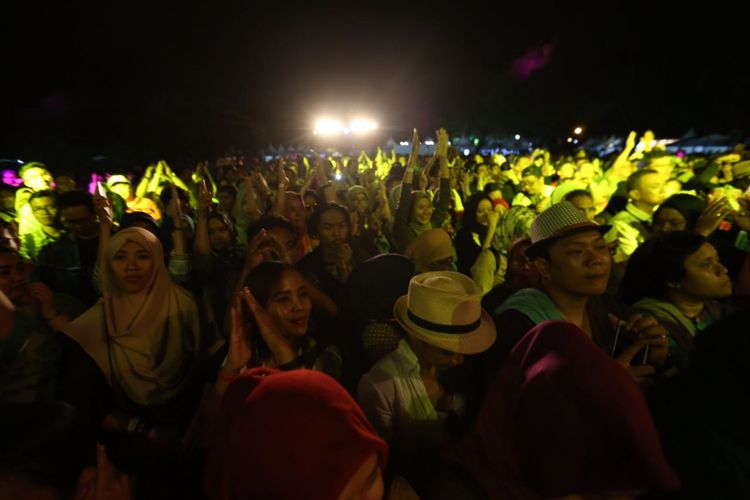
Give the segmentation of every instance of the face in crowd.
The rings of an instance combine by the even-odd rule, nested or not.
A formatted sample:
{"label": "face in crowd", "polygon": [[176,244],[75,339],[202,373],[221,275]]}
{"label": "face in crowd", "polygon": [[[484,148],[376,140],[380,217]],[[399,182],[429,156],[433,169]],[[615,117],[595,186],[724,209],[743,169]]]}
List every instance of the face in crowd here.
{"label": "face in crowd", "polygon": [[546,289],[573,296],[584,297],[603,294],[606,290],[611,270],[611,256],[607,246],[601,234],[597,231],[593,230],[571,235],[560,239],[551,244],[548,251],[548,258],[542,257],[535,257],[534,263],[542,279],[542,284]]}
{"label": "face in crowd", "polygon": [[662,233],[687,230],[688,221],[680,211],[672,207],[662,206],[658,211],[654,218],[653,225],[654,231],[658,233]]}
{"label": "face in crowd", "polygon": [[233,209],[235,204],[236,198],[233,194],[226,191],[221,190],[216,194],[219,204],[219,208],[225,213],[231,213]]}
{"label": "face in crowd", "polygon": [[424,225],[430,223],[433,212],[434,209],[430,200],[427,196],[420,196],[414,204],[413,211],[413,217],[414,222],[420,225]]}
{"label": "face in crowd", "polygon": [[15,210],[15,197],[13,191],[9,189],[4,189],[0,187],[0,209],[12,212]]}
{"label": "face in crowd", "polygon": [[297,229],[303,233],[306,231],[306,217],[307,215],[303,201],[296,193],[287,193],[286,196],[284,208],[284,215]]}
{"label": "face in crowd", "polygon": [[289,339],[305,336],[307,333],[309,320],[312,309],[312,304],[307,287],[307,283],[300,273],[292,270],[285,270],[272,290],[265,309],[275,320],[284,336]]}
{"label": "face in crowd", "polygon": [[586,184],[591,183],[595,179],[596,175],[596,168],[592,163],[586,162],[579,165],[579,166],[575,175],[575,179],[580,181]]}
{"label": "face in crowd", "polygon": [[55,179],[55,188],[57,192],[61,194],[67,192],[75,190],[77,189],[76,183],[74,179],[67,175],[58,175]]}
{"label": "face in crowd", "polygon": [[597,211],[596,207],[595,207],[593,198],[591,196],[583,195],[578,195],[567,200],[572,204],[590,221],[594,221]]}
{"label": "face in crowd", "polygon": [[36,220],[43,226],[48,227],[54,225],[58,216],[58,210],[57,203],[54,197],[48,196],[41,196],[30,201],[30,205],[32,213]]}
{"label": "face in crowd", "polygon": [[477,204],[476,215],[476,219],[479,225],[484,226],[488,226],[489,222],[488,218],[489,214],[493,211],[492,203],[488,199],[483,199]]}
{"label": "face in crowd", "polygon": [[535,195],[543,193],[544,183],[544,178],[540,176],[532,175],[524,175],[522,178],[522,188],[525,193],[529,195]]}
{"label": "face in crowd", "polygon": [[61,212],[61,221],[64,226],[79,239],[91,239],[97,237],[99,228],[95,215],[86,205],[76,205],[67,208],[63,208]]}
{"label": "face in crowd", "polygon": [[312,215],[317,207],[317,199],[315,195],[311,193],[306,193],[304,199],[304,203],[306,215],[306,220],[308,220]]}
{"label": "face in crowd", "polygon": [[410,345],[423,367],[434,367],[439,371],[443,371],[464,364],[464,355],[447,350],[436,346],[431,345],[415,338],[410,338]]}
{"label": "face in crowd", "polygon": [[651,169],[656,170],[659,174],[662,180],[665,182],[670,179],[674,170],[674,163],[673,158],[668,156],[663,157],[655,158],[650,161],[648,168]]}
{"label": "face in crowd", "polygon": [[676,283],[669,284],[670,288],[676,293],[693,300],[714,300],[729,297],[732,293],[732,283],[726,268],[721,263],[717,251],[710,243],[703,243],[698,250],[687,257],[684,262],[685,275],[683,279]]}
{"label": "face in crowd", "polygon": [[125,292],[132,294],[136,294],[143,291],[149,284],[153,273],[155,264],[152,256],[143,246],[136,242],[128,240],[113,256],[110,265],[116,288]]}
{"label": "face in crowd", "polygon": [[336,209],[328,209],[321,214],[318,231],[321,246],[324,248],[334,248],[346,243],[349,235],[349,223],[345,214],[342,210]]}
{"label": "face in crowd", "polygon": [[507,279],[509,283],[511,282],[517,286],[526,287],[535,287],[539,281],[539,274],[535,266],[525,253],[526,249],[530,246],[531,242],[528,240],[517,244],[512,247],[508,256]]}
{"label": "face in crowd", "polygon": [[276,226],[266,230],[268,231],[266,232],[277,241],[281,247],[285,249],[287,257],[289,258],[289,264],[296,264],[303,257],[302,253],[302,249],[299,244],[299,241],[295,233],[286,227],[280,226]]}
{"label": "face in crowd", "polygon": [[630,197],[635,201],[653,206],[659,205],[666,199],[665,182],[660,174],[645,174],[640,180],[638,189],[630,191]]}
{"label": "face in crowd", "polygon": [[367,197],[365,193],[360,191],[353,194],[349,203],[349,207],[352,212],[357,212],[360,214],[365,214],[367,211],[369,206]]}
{"label": "face in crowd", "polygon": [[27,288],[29,278],[29,274],[26,266],[21,258],[15,252],[4,251],[0,250],[0,289],[14,304],[18,304],[24,301],[28,293]]}
{"label": "face in crowd", "polygon": [[0,248],[6,248],[17,252],[20,248],[20,243],[19,239],[11,228],[4,226],[0,225]]}
{"label": "face in crowd", "polygon": [[230,227],[223,220],[212,217],[208,221],[207,226],[210,246],[213,251],[219,253],[225,252],[231,249],[232,245],[232,232]]}
{"label": "face in crowd", "polygon": [[25,185],[34,191],[38,191],[50,189],[52,185],[53,178],[49,171],[44,168],[38,167],[34,167],[25,171],[22,177]]}

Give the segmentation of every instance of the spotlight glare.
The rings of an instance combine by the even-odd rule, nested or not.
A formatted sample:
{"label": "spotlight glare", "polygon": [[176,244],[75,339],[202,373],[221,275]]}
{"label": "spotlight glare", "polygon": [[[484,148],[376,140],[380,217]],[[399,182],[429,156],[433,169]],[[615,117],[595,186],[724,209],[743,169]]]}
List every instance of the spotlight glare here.
{"label": "spotlight glare", "polygon": [[515,135],[515,140],[520,140],[521,136],[518,134]]}
{"label": "spotlight glare", "polygon": [[355,133],[364,133],[372,131],[377,128],[377,123],[371,120],[365,119],[352,119],[350,126],[351,131]]}
{"label": "spotlight glare", "polygon": [[583,132],[583,128],[580,126],[579,126],[574,129],[574,133],[575,135],[579,135]]}
{"label": "spotlight glare", "polygon": [[343,124],[339,120],[327,119],[320,119],[316,120],[314,128],[314,133],[322,135],[331,135],[343,132],[344,130]]}

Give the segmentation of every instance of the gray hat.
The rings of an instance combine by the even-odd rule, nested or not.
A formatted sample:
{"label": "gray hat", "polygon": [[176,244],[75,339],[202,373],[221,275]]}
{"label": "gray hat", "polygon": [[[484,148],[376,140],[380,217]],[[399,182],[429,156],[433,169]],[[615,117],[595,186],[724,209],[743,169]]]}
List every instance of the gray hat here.
{"label": "gray hat", "polygon": [[586,231],[594,230],[603,234],[611,229],[611,225],[600,225],[587,219],[573,204],[567,201],[562,201],[545,210],[535,217],[530,228],[531,246],[526,250],[526,254],[533,257],[544,246],[558,239]]}

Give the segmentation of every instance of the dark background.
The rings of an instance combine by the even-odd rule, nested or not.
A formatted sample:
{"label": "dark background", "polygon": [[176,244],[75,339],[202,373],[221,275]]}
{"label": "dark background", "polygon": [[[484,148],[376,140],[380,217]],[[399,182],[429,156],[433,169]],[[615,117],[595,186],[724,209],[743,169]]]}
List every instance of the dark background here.
{"label": "dark background", "polygon": [[0,157],[54,161],[100,154],[124,159],[154,155],[212,156],[236,148],[253,150],[271,143],[305,141],[314,116],[324,111],[373,113],[385,134],[401,140],[413,125],[427,131],[444,124],[454,133],[520,133],[553,140],[568,134],[575,125],[583,124],[589,136],[653,128],[659,137],[678,136],[690,129],[700,132],[745,133],[748,113],[748,20],[740,8],[714,1],[692,6],[686,2],[544,3],[537,2],[451,3],[366,3],[212,2],[165,4],[54,2],[27,3],[5,11],[2,34],[3,88]]}

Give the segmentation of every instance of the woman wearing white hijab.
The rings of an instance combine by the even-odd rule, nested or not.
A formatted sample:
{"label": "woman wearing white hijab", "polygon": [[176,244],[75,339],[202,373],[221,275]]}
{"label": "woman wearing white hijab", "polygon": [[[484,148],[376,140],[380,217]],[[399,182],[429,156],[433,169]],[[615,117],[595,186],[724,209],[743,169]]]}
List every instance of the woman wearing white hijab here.
{"label": "woman wearing white hijab", "polygon": [[200,331],[197,307],[191,295],[171,281],[164,263],[162,245],[152,233],[135,226],[116,233],[107,244],[106,259],[101,278],[103,296],[98,303],[62,330],[70,337],[93,359],[113,390],[118,410],[124,410],[126,414],[109,414],[103,425],[107,427],[124,428],[131,432],[146,432],[145,425],[138,416],[142,407],[156,407],[168,404],[181,395],[190,381],[200,347]]}

